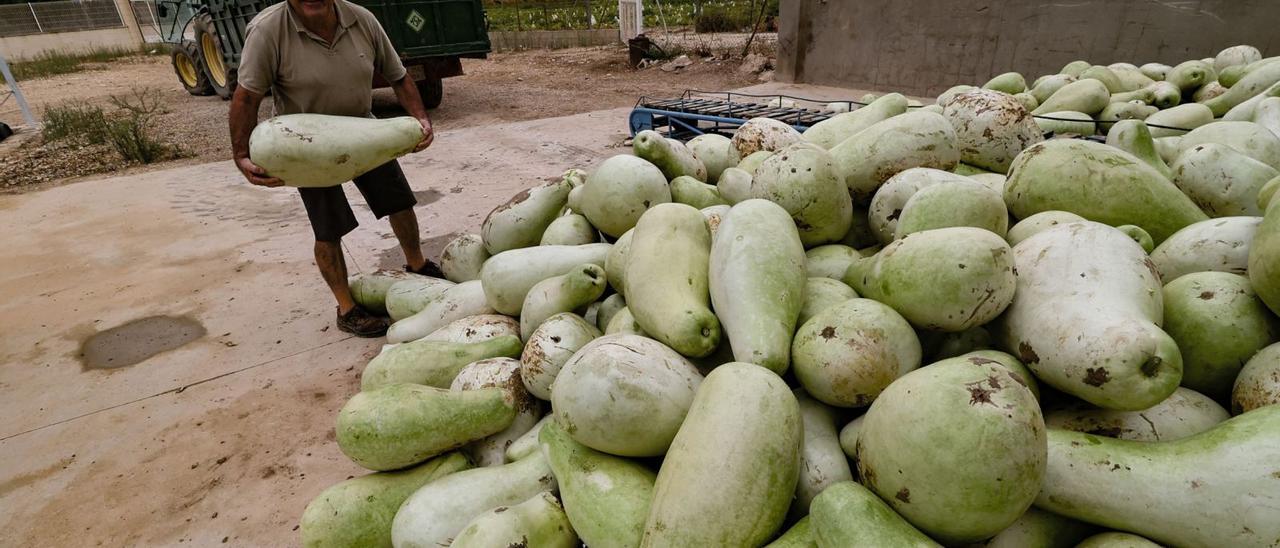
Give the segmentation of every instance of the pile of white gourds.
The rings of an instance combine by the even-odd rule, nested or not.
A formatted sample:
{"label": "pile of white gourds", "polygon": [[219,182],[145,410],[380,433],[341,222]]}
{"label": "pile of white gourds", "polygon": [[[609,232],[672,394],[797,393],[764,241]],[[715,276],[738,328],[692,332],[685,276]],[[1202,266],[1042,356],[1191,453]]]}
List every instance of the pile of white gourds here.
{"label": "pile of white gourds", "polygon": [[1280,534],[1280,171],[1280,60],[1241,46],[1177,66],[1073,63],[1028,85],[1020,74],[1002,74],[980,88],[960,85],[918,109],[903,95],[887,94],[800,132],[776,120],[752,119],[731,138],[707,134],[682,144],[649,130],[636,135],[632,151],[529,189],[489,214],[479,232],[454,239],[441,257],[447,281],[396,272],[357,275],[351,285],[361,305],[394,318],[385,349],[364,368],[361,388],[337,417],[337,443],[347,456],[375,473],[342,482],[319,494],[301,517],[306,546],[499,547],[967,546],[1278,546]]}

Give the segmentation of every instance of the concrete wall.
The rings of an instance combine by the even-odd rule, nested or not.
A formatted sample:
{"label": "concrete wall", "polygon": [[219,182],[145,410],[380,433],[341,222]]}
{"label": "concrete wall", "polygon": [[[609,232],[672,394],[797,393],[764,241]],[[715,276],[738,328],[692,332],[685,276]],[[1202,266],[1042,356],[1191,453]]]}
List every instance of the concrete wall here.
{"label": "concrete wall", "polygon": [[522,31],[498,31],[488,32],[493,50],[498,51],[521,49],[554,49],[604,45],[620,43],[619,29],[595,29],[591,30]]}
{"label": "concrete wall", "polygon": [[0,37],[0,51],[10,60],[29,59],[45,51],[84,52],[112,48],[126,49],[139,47],[141,43],[136,32],[124,27],[111,29],[101,29],[85,31],[28,35],[12,37]]}
{"label": "concrete wall", "polygon": [[37,34],[7,37],[0,37],[0,52],[10,61],[29,59],[47,51],[78,52],[87,52],[104,49],[139,49],[144,43],[142,34],[128,0],[114,0],[125,27],[68,32]]}
{"label": "concrete wall", "polygon": [[1280,55],[1280,34],[1275,31],[1280,18],[1280,0],[1073,0],[1054,2],[1023,0],[787,0],[781,3],[778,66],[778,77],[787,81],[872,88],[932,96],[957,83],[980,85],[996,74],[1008,71],[1021,71],[1029,81],[1042,74],[1054,73],[1071,60],[1085,59],[1096,64],[1161,62],[1173,64],[1192,58],[1212,57],[1224,47],[1244,43],[1258,47],[1266,55]]}

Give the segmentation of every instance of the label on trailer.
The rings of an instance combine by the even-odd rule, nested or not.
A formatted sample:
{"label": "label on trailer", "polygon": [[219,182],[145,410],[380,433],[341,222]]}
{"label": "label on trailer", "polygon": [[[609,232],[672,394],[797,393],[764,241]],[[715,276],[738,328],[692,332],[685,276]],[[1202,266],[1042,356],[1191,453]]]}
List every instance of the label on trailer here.
{"label": "label on trailer", "polygon": [[420,32],[425,24],[425,18],[416,10],[411,10],[406,20],[406,24],[416,32]]}

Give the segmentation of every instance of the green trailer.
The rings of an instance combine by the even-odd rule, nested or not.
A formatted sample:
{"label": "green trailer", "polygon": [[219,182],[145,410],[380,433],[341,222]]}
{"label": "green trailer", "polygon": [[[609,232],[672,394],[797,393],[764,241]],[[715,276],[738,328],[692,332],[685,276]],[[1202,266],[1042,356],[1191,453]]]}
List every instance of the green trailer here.
{"label": "green trailer", "polygon": [[[484,58],[491,50],[484,11],[480,0],[352,0],[373,13],[384,27],[408,71],[418,86],[427,108],[434,108],[441,103],[443,92],[443,78],[462,75],[461,58]],[[157,25],[165,42],[170,44],[174,71],[184,88],[194,95],[216,95],[224,99],[230,99],[236,84],[236,73],[244,43],[246,25],[260,10],[280,0],[157,0]],[[387,87],[389,83],[375,76],[374,87]]]}

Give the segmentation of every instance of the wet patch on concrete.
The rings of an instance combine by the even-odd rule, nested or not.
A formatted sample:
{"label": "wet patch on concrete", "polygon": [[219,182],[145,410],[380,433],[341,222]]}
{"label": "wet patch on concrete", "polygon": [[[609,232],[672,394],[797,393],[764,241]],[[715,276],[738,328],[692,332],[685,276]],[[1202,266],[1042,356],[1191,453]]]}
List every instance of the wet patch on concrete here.
{"label": "wet patch on concrete", "polygon": [[417,205],[421,206],[433,203],[437,201],[445,195],[441,192],[434,189],[426,189],[428,190],[414,191],[413,194],[417,201]]}
{"label": "wet patch on concrete", "polygon": [[379,255],[377,264],[374,270],[402,270],[405,265],[405,261],[403,251],[397,246],[383,250]]}
{"label": "wet patch on concrete", "polygon": [[439,258],[447,244],[462,234],[454,231],[443,235],[425,239],[422,243],[425,256],[438,262]]}
{"label": "wet patch on concrete", "polygon": [[[412,193],[417,200],[416,207],[428,205],[438,201],[444,196],[444,193],[434,189],[426,189],[428,190],[413,191]],[[362,200],[348,200],[353,205],[362,208],[367,211],[371,210],[367,203]]]}
{"label": "wet patch on concrete", "polygon": [[205,335],[207,330],[198,322],[186,317],[162,316],[150,316],[96,333],[84,340],[79,356],[84,369],[112,369],[134,365],[158,354],[180,347]]}
{"label": "wet patch on concrete", "polygon": [[[445,246],[461,234],[456,232],[452,232],[447,234],[421,240],[424,256],[428,259],[439,263],[439,258]],[[382,251],[379,255],[376,270],[400,270],[404,268],[405,259],[402,251],[398,245]]]}
{"label": "wet patch on concrete", "polygon": [[75,455],[68,456],[43,468],[30,472],[24,474],[20,474],[0,482],[0,496],[4,496],[18,489],[38,482],[48,478],[65,469],[73,463],[75,459]]}

